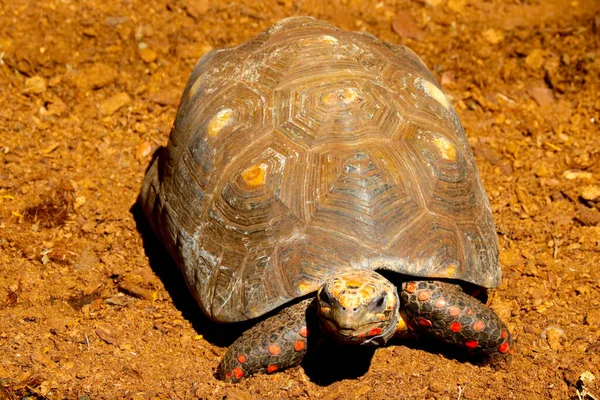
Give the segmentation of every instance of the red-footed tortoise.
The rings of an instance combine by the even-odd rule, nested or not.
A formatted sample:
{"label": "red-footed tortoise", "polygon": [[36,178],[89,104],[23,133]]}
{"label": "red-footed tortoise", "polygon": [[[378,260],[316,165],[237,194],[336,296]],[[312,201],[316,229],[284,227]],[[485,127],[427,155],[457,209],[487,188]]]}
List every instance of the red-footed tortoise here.
{"label": "red-footed tortoise", "polygon": [[175,259],[200,307],[215,322],[235,322],[260,317],[280,306],[279,311],[246,331],[228,350],[216,372],[221,379],[235,382],[259,371],[273,372],[300,363],[306,352],[309,321],[318,321],[318,330],[344,343],[383,344],[406,329],[488,356],[512,354],[513,341],[504,323],[490,309],[464,291],[465,287],[494,288],[501,282],[497,239],[489,205],[468,141],[457,115],[422,61],[407,47],[385,43],[366,33],[343,31],[311,17],[286,18],[239,47],[209,52],[198,62],[183,94],[167,149],[151,164],[144,181],[140,200],[151,225]]}

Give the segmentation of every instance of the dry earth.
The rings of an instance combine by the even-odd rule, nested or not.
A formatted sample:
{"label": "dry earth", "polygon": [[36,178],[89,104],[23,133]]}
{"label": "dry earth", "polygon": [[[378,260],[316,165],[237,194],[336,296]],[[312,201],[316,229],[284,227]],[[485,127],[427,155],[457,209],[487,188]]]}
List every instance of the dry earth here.
{"label": "dry earth", "polygon": [[[493,399],[600,398],[600,215],[600,2],[593,0],[425,0],[419,1],[289,0],[242,2],[219,0],[0,0],[0,398],[159,399],[204,398],[208,399],[305,398],[338,399],[369,398]],[[214,325],[201,316],[170,259],[157,243],[134,205],[145,170],[155,149],[166,143],[181,92],[196,60],[209,49],[239,44],[281,18],[293,15],[313,15],[347,29],[368,31],[388,41],[408,45],[418,53],[437,76],[464,123],[495,213],[505,279],[499,289],[491,292],[488,303],[507,321],[518,342],[512,364],[500,369],[474,363],[425,343],[408,343],[377,349],[374,355],[323,349],[312,361],[282,373],[258,376],[235,386],[219,382],[213,376],[219,358],[241,329]]]}

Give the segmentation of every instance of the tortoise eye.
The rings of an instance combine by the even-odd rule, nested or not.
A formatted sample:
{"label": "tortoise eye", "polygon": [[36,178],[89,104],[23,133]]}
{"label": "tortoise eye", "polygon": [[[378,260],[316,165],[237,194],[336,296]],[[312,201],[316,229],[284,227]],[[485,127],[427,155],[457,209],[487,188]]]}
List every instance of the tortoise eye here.
{"label": "tortoise eye", "polygon": [[386,303],[387,295],[388,294],[384,293],[379,296],[379,297],[375,299],[372,303],[376,309],[380,309],[384,307]]}
{"label": "tortoise eye", "polygon": [[319,297],[321,301],[330,305],[333,303],[333,299],[327,290],[323,289],[319,292]]}

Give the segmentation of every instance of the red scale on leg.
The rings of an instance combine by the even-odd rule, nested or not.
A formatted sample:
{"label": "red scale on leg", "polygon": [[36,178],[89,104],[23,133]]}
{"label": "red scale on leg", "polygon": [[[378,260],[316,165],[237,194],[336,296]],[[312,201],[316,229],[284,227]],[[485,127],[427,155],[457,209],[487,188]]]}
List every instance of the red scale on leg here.
{"label": "red scale on leg", "polygon": [[465,346],[472,349],[473,349],[479,346],[478,341],[470,339],[472,340],[468,340],[465,342]]}
{"label": "red scale on leg", "polygon": [[505,353],[509,350],[509,346],[510,347],[508,342],[505,342],[501,344],[498,349],[501,353]]}
{"label": "red scale on leg", "polygon": [[269,353],[270,353],[273,355],[277,355],[280,353],[281,349],[277,344],[271,344],[268,349]]}
{"label": "red scale on leg", "polygon": [[416,286],[415,282],[411,282],[407,283],[404,290],[407,292],[412,294],[416,290]]}
{"label": "red scale on leg", "polygon": [[460,315],[461,311],[459,307],[457,306],[451,306],[448,310],[450,316],[451,316],[455,317]]}
{"label": "red scale on leg", "polygon": [[446,300],[442,298],[436,301],[435,306],[436,308],[441,309],[445,307],[446,305]]}
{"label": "red scale on leg", "polygon": [[294,346],[294,350],[297,351],[302,351],[305,347],[305,342],[300,340],[299,340],[295,342]]}
{"label": "red scale on leg", "polygon": [[308,331],[307,327],[302,327],[299,332],[300,336],[305,337],[305,339],[308,335]]}
{"label": "red scale on leg", "polygon": [[244,376],[244,372],[240,367],[236,367],[233,371],[233,375],[234,375],[236,379],[240,379]]}
{"label": "red scale on leg", "polygon": [[246,358],[243,354],[239,354],[237,358],[238,361],[242,364],[246,362]]}
{"label": "red scale on leg", "polygon": [[421,301],[427,301],[430,299],[431,295],[431,293],[427,290],[423,290],[419,292],[417,298]]}
{"label": "red scale on leg", "polygon": [[267,367],[267,371],[268,373],[272,373],[278,370],[278,367],[275,365],[272,364]]}
{"label": "red scale on leg", "polygon": [[460,331],[462,327],[460,323],[458,322],[453,322],[450,326],[450,330],[452,330],[454,332],[460,332]]}
{"label": "red scale on leg", "polygon": [[429,320],[423,317],[417,317],[417,319],[416,319],[419,325],[426,327],[428,327],[432,326],[432,322]]}
{"label": "red scale on leg", "polygon": [[484,329],[485,327],[485,323],[483,321],[479,320],[473,324],[473,329],[476,331],[480,331]]}

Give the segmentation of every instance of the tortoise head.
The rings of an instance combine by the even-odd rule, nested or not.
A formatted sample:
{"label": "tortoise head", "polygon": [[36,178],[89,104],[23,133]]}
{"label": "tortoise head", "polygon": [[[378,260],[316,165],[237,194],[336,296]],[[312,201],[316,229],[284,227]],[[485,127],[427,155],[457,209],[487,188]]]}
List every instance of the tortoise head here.
{"label": "tortoise head", "polygon": [[398,320],[399,299],[396,288],[391,282],[381,275],[373,271],[356,269],[343,272],[332,277],[319,290],[317,296],[319,321],[322,327],[340,342],[359,344],[383,344],[393,336],[397,328]]}

